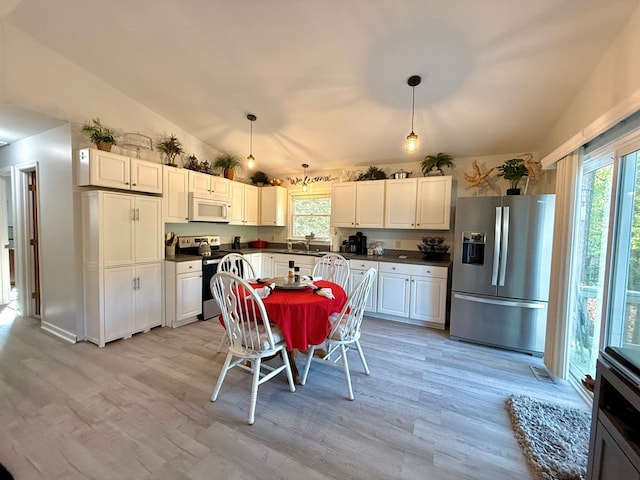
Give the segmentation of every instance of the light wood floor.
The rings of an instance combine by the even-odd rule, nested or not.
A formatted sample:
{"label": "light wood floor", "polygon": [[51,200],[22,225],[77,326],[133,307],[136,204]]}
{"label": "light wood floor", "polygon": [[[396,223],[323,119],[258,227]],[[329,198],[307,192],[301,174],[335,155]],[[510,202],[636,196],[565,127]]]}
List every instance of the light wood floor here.
{"label": "light wood floor", "polygon": [[[0,326],[0,461],[19,479],[306,479],[533,479],[514,436],[503,403],[510,393],[520,393],[589,409],[566,382],[549,383],[536,380],[528,366],[542,366],[541,360],[524,355],[449,340],[448,333],[365,318],[362,343],[372,374],[365,377],[357,355],[350,357],[356,400],[348,402],[342,372],[313,363],[307,384],[290,393],[282,377],[260,386],[254,426],[247,425],[250,382],[248,374],[236,368],[229,373],[217,403],[209,399],[225,354],[215,354],[223,329],[215,322],[199,322],[176,329],[158,328],[127,340],[112,342],[102,349],[85,342],[72,345],[39,330],[37,320],[22,317],[10,325]],[[305,358],[299,355],[297,362],[302,369]]]}

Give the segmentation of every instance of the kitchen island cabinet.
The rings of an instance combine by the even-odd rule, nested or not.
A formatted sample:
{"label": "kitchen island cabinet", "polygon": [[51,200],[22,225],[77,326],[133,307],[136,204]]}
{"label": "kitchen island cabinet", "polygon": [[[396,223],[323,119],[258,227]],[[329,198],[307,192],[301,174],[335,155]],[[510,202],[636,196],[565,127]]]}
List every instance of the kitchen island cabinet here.
{"label": "kitchen island cabinet", "polygon": [[130,336],[162,324],[162,276],[163,236],[161,199],[157,197],[101,191],[82,192],[84,310],[86,339],[102,347],[109,341]]}

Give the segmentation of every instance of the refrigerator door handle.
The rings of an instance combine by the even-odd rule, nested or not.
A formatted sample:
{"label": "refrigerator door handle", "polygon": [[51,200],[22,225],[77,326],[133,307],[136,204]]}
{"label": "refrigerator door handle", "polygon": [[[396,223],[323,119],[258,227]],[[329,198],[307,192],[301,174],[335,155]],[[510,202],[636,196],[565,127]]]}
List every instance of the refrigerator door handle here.
{"label": "refrigerator door handle", "polygon": [[498,270],[500,258],[500,245],[502,217],[502,207],[496,207],[495,220],[494,234],[495,238],[494,243],[494,253],[492,274],[491,281],[491,285],[496,286],[498,279]]}
{"label": "refrigerator door handle", "polygon": [[510,300],[502,300],[490,298],[478,297],[456,293],[453,298],[464,300],[480,303],[496,305],[512,307],[528,308],[533,309],[541,309],[545,307],[545,303],[541,302],[514,301]]}
{"label": "refrigerator door handle", "polygon": [[508,207],[503,207],[502,227],[501,244],[501,254],[502,256],[500,262],[500,273],[499,286],[504,286],[505,282],[507,263],[507,259],[509,239],[509,219],[510,207],[506,206]]}

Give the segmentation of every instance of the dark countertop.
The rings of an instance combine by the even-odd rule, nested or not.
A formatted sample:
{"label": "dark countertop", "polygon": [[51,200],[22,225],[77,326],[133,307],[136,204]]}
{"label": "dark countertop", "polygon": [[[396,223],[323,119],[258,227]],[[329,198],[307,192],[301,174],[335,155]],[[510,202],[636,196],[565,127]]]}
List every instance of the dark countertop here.
{"label": "dark countertop", "polygon": [[[385,254],[381,256],[358,255],[349,253],[339,253],[347,259],[397,263],[450,267],[451,265],[451,260],[439,260],[425,259],[420,252],[399,250],[386,250]],[[318,257],[323,255],[312,249],[309,253],[299,249],[295,249],[290,252],[285,249],[279,248],[267,248],[263,249],[247,248],[241,248],[238,252],[245,254],[260,253],[274,253],[292,255],[301,255]],[[165,257],[165,261],[178,262],[184,262],[202,259],[197,255],[179,254],[175,256]],[[399,258],[404,255],[407,258]]]}

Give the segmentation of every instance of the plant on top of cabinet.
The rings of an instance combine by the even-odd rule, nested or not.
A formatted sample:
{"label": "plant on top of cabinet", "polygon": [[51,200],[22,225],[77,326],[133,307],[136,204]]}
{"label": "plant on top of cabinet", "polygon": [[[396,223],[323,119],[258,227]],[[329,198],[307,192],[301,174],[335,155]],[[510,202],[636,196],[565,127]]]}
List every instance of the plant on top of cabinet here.
{"label": "plant on top of cabinet", "polygon": [[100,120],[97,116],[96,118],[84,123],[81,129],[82,133],[89,137],[90,141],[95,144],[99,150],[110,152],[112,145],[116,145],[116,136],[113,130],[102,125]]}
{"label": "plant on top of cabinet", "polygon": [[232,181],[234,177],[234,168],[241,166],[240,158],[237,154],[229,153],[222,153],[216,157],[213,167],[222,169],[224,177]]}
{"label": "plant on top of cabinet", "polygon": [[266,173],[263,172],[258,170],[250,177],[252,182],[254,184],[258,186],[262,186],[268,183],[269,179]]}
{"label": "plant on top of cabinet", "polygon": [[379,168],[375,166],[370,166],[367,171],[358,175],[356,181],[373,180],[386,179],[387,175],[384,170]]}
{"label": "plant on top of cabinet", "polygon": [[185,152],[184,151],[181,141],[173,134],[170,135],[163,137],[157,144],[157,149],[161,152],[165,154],[167,158],[167,165],[176,167],[175,158]]}
{"label": "plant on top of cabinet", "polygon": [[513,158],[506,161],[501,165],[495,168],[501,172],[496,175],[502,177],[509,182],[510,187],[507,191],[507,195],[520,195],[520,190],[517,186],[523,177],[528,176],[528,171],[523,158]]}
{"label": "plant on top of cabinet", "polygon": [[424,176],[439,176],[443,175],[442,167],[453,167],[453,158],[451,155],[444,153],[440,152],[435,155],[429,155],[424,158],[421,163],[421,168]]}

